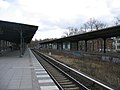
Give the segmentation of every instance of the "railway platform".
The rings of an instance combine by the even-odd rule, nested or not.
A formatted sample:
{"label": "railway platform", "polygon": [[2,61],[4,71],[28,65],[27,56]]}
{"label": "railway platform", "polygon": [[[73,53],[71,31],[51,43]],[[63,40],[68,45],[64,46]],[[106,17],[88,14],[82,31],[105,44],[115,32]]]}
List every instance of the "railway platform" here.
{"label": "railway platform", "polygon": [[58,88],[50,77],[42,66],[37,60],[33,54],[30,49],[27,49],[25,52],[24,56],[21,59],[19,56],[19,51],[15,51],[7,53],[1,56],[0,57],[0,90],[59,90]]}

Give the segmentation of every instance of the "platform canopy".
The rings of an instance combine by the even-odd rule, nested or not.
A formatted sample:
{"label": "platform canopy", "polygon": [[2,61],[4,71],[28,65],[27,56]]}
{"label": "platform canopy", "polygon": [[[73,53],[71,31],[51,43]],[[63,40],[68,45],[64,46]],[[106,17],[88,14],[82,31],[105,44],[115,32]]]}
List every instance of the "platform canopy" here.
{"label": "platform canopy", "polygon": [[33,37],[35,33],[38,28],[38,26],[31,25],[19,23],[4,21],[0,20],[0,40],[4,40],[12,42],[17,43],[19,44],[21,39],[21,35],[22,35],[22,39],[23,39],[25,43],[30,43],[30,42]]}

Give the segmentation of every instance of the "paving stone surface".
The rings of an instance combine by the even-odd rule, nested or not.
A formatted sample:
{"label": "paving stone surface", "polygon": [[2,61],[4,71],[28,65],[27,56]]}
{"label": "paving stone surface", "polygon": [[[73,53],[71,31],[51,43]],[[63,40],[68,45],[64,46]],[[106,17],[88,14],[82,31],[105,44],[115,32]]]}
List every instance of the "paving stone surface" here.
{"label": "paving stone surface", "polygon": [[[33,54],[30,49],[27,49],[25,52],[24,56],[21,59],[19,56],[19,51],[15,51],[7,53],[4,55],[0,56],[0,90],[49,90],[47,89],[52,90],[58,90],[57,86],[54,83],[45,70],[42,66],[37,60]],[[49,77],[44,77],[44,75],[46,75]]]}

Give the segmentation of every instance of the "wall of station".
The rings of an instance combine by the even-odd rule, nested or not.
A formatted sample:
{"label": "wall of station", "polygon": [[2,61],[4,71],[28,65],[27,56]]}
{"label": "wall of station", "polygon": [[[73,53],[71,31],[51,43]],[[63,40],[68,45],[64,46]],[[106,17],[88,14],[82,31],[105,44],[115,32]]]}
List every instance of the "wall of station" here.
{"label": "wall of station", "polygon": [[18,49],[19,49],[19,45],[16,44],[8,41],[2,40],[0,40],[0,54],[1,54],[7,51],[12,51]]}
{"label": "wall of station", "polygon": [[10,42],[2,40],[0,40],[0,52],[6,51],[6,50],[10,49],[12,45],[11,44]]}
{"label": "wall of station", "polygon": [[90,40],[84,41],[86,40],[80,41],[70,41],[58,42],[60,43],[56,42],[58,43],[55,42],[40,44],[40,47],[43,48],[51,49],[64,50],[71,51],[69,50],[73,51],[77,51],[90,52],[104,52],[104,48],[106,52],[114,51],[113,50],[113,45],[112,47],[113,39],[109,38],[104,40],[102,38],[98,38],[100,39]]}
{"label": "wall of station", "polygon": [[70,42],[63,42],[63,50],[70,50],[71,49],[70,46]]}

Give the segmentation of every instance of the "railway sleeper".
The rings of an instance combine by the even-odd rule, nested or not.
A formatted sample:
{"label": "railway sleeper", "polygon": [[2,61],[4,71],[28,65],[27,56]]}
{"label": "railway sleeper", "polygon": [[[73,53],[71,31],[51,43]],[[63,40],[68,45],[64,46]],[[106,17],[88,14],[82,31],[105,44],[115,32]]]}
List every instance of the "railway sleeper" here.
{"label": "railway sleeper", "polygon": [[57,78],[55,79],[61,82],[68,82],[71,81],[65,78],[57,79]]}
{"label": "railway sleeper", "polygon": [[59,83],[64,82],[72,82],[69,80],[60,80],[58,81]]}
{"label": "railway sleeper", "polygon": [[64,90],[80,90],[80,88],[78,87],[75,87],[71,88],[64,88]]}
{"label": "railway sleeper", "polygon": [[69,84],[73,84],[73,82],[63,82],[59,84],[65,85]]}
{"label": "railway sleeper", "polygon": [[57,78],[65,78],[65,76],[57,75],[53,75]]}
{"label": "railway sleeper", "polygon": [[56,79],[61,80],[67,80],[67,78],[65,77],[55,77]]}
{"label": "railway sleeper", "polygon": [[64,90],[80,90],[80,88],[78,87],[68,87],[70,88],[65,87]]}
{"label": "railway sleeper", "polygon": [[68,84],[67,85],[63,85],[61,86],[65,88],[68,87],[66,88],[74,87],[78,87],[74,84]]}

